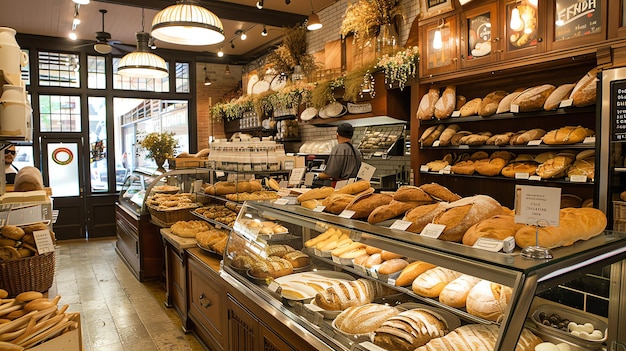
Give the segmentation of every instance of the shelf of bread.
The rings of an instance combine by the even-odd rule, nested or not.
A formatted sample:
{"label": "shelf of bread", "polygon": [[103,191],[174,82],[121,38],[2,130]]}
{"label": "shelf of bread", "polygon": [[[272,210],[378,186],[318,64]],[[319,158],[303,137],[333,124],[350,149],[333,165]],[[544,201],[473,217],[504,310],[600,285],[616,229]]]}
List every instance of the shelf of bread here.
{"label": "shelf of bread", "polygon": [[[412,210],[405,210],[403,219],[413,224],[406,231],[367,224],[368,216],[350,219],[330,213],[319,213],[298,205],[273,206],[270,202],[244,204],[229,239],[224,257],[224,268],[255,293],[270,301],[281,302],[279,309],[314,335],[322,334],[330,349],[359,350],[362,343],[370,343],[385,350],[444,350],[442,338],[454,338],[470,329],[489,336],[485,342],[495,350],[511,350],[516,345],[530,351],[543,340],[523,325],[523,321],[532,317],[527,302],[536,293],[551,286],[552,263],[563,267],[596,265],[603,266],[603,262],[591,262],[600,254],[612,261],[626,258],[623,248],[626,241],[626,234],[604,232],[606,218],[600,211],[589,208],[568,208],[561,210],[561,227],[539,228],[539,244],[552,248],[555,258],[553,262],[527,260],[518,255],[522,248],[533,244],[536,228],[514,223],[512,213],[487,196],[480,195],[464,199],[435,183],[419,187],[405,187],[388,196],[393,200],[383,207],[403,202],[414,202]],[[512,236],[518,246],[511,251],[492,252],[473,246],[482,239],[502,240]],[[282,226],[290,232],[288,240],[273,242],[259,234],[264,222],[270,222],[268,227]],[[439,238],[430,238],[419,234],[427,223],[446,224]],[[335,195],[338,190],[321,189],[301,198],[301,203]],[[413,318],[426,326],[410,330],[411,323],[402,323]],[[365,188],[367,184],[361,183],[343,191],[347,193]],[[372,222],[385,217],[377,210]],[[457,325],[445,316],[452,316],[460,321]],[[539,275],[541,286],[530,276]],[[576,273],[566,269],[563,274]],[[523,340],[518,343],[520,333]]]}

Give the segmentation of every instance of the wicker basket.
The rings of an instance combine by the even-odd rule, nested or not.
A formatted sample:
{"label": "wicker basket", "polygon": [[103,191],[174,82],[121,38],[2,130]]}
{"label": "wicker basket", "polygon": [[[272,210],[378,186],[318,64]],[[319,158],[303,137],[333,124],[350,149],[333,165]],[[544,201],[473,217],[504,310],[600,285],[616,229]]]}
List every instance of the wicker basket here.
{"label": "wicker basket", "polygon": [[620,201],[613,201],[613,218],[616,219],[626,220],[626,202]]}
{"label": "wicker basket", "polygon": [[10,296],[15,296],[26,291],[32,291],[45,292],[51,287],[54,279],[55,265],[55,255],[53,251],[40,255],[13,260],[5,261],[0,261],[0,287],[8,292]]}
{"label": "wicker basket", "polygon": [[196,207],[190,207],[178,209],[166,210],[159,210],[156,208],[148,205],[148,209],[152,219],[156,224],[162,227],[169,227],[178,221],[186,221],[194,219],[194,215],[190,212]]}

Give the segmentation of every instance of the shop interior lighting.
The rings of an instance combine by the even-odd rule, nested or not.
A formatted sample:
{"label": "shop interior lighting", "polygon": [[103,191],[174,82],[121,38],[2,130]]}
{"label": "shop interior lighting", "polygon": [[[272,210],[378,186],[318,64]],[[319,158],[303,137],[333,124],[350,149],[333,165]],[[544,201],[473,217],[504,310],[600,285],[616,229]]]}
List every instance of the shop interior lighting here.
{"label": "shop interior lighting", "polygon": [[168,70],[165,61],[159,56],[151,52],[148,45],[151,34],[144,32],[144,11],[142,8],[142,31],[136,33],[137,39],[137,47],[136,51],[127,54],[119,61],[118,72],[120,75],[128,77],[147,78],[163,78],[168,76]]}
{"label": "shop interior lighting", "polygon": [[443,46],[441,31],[441,29],[444,25],[445,23],[443,19],[440,19],[440,23],[434,33],[432,45],[433,49],[438,50],[442,48]]}
{"label": "shop interior lighting", "polygon": [[210,86],[212,83],[208,76],[206,65],[205,63],[204,68],[204,76],[205,74],[204,81],[204,85],[206,86]]}
{"label": "shop interior lighting", "polygon": [[72,0],[75,4],[84,5],[86,5],[90,3],[90,0]]}
{"label": "shop interior lighting", "polygon": [[217,51],[217,56],[219,57],[223,57],[224,55],[223,49],[221,46],[218,52]]}
{"label": "shop interior lighting", "polygon": [[69,34],[69,36],[68,34],[69,39],[73,40],[77,40],[77,35],[75,31],[73,29]]}
{"label": "shop interior lighting", "polygon": [[256,6],[258,9],[262,9],[264,4],[264,1],[263,0],[259,0],[258,2],[257,0]]}
{"label": "shop interior lighting", "polygon": [[234,49],[235,47],[234,43],[235,42],[231,41],[231,48]]}
{"label": "shop interior lighting", "polygon": [[263,31],[261,33],[262,37],[263,35],[264,37],[268,35],[267,29],[265,25],[264,24]]}
{"label": "shop interior lighting", "polygon": [[236,36],[239,36],[242,41],[246,40],[247,38],[247,34],[242,30],[236,30],[235,33]]}
{"label": "shop interior lighting", "polygon": [[312,11],[307,20],[307,29],[310,31],[314,31],[322,28],[323,26],[319,18],[319,17],[314,11],[312,0],[310,0],[311,7],[311,11]]}
{"label": "shop interior lighting", "polygon": [[512,10],[511,15],[510,24],[510,28],[515,31],[519,31],[523,29],[524,25],[523,21],[520,14],[518,7],[517,6]]}
{"label": "shop interior lighting", "polygon": [[225,37],[222,22],[214,13],[199,5],[198,0],[178,0],[176,4],[165,8],[158,13],[153,19],[151,35],[157,39],[166,42],[183,45],[211,45],[224,41]]}
{"label": "shop interior lighting", "polygon": [[226,75],[230,75],[231,73],[228,63],[225,68],[224,74]]}

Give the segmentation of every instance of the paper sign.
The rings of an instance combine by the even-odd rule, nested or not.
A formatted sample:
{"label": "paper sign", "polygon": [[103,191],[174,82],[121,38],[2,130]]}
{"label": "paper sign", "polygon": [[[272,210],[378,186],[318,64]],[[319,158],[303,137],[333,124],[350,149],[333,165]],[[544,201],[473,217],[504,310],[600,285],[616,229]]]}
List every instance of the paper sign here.
{"label": "paper sign", "polygon": [[305,168],[295,168],[291,170],[291,173],[288,181],[289,185],[299,185],[305,173]]}
{"label": "paper sign", "polygon": [[434,238],[438,238],[441,234],[445,228],[445,225],[440,224],[428,223],[424,228],[420,234],[421,235],[427,237]]}
{"label": "paper sign", "polygon": [[515,113],[519,113],[519,105],[513,104],[511,104],[510,107],[510,112]]}
{"label": "paper sign", "polygon": [[456,117],[461,117],[461,113],[460,110],[456,110],[458,111],[453,111],[451,117],[455,118]]}
{"label": "paper sign", "polygon": [[540,139],[538,140],[532,140],[527,143],[528,146],[537,146],[541,145],[542,140]]}
{"label": "paper sign", "polygon": [[274,202],[275,205],[287,205],[289,203],[289,199],[287,198],[279,198],[281,199],[276,199]]}
{"label": "paper sign", "polygon": [[484,237],[478,239],[473,246],[474,248],[478,248],[484,250],[494,252],[498,252],[503,249],[504,246],[503,241],[497,239],[489,238],[484,238]]}
{"label": "paper sign", "polygon": [[421,165],[420,168],[420,172],[428,172],[429,170],[429,166],[427,165]]}
{"label": "paper sign", "polygon": [[348,185],[348,180],[339,180],[341,181],[337,181],[335,185],[335,190],[338,190],[347,185]]}
{"label": "paper sign", "polygon": [[224,175],[226,174],[222,171],[215,171],[215,176],[219,178],[220,177],[226,176]]}
{"label": "paper sign", "polygon": [[432,147],[438,147],[440,146],[440,142],[439,140],[435,140],[437,141],[433,142]]}
{"label": "paper sign", "polygon": [[565,99],[567,100],[562,100],[559,105],[560,108],[569,107],[573,105],[573,99]]}
{"label": "paper sign", "polygon": [[310,173],[310,172],[305,174],[304,185],[308,187],[310,187],[312,186],[315,179],[315,173]]}
{"label": "paper sign", "polygon": [[525,172],[518,172],[516,173],[515,174],[515,179],[522,179],[526,180],[529,179],[530,175],[529,173]]}
{"label": "paper sign", "polygon": [[358,178],[370,181],[373,175],[377,168],[373,166],[364,162],[362,162],[359,171],[357,175]]}
{"label": "paper sign", "polygon": [[313,209],[314,212],[323,212],[325,210],[325,206],[321,205],[319,205],[314,208]]}
{"label": "paper sign", "polygon": [[591,137],[587,137],[583,140],[583,144],[595,144],[596,139],[595,136],[589,136]]}
{"label": "paper sign", "polygon": [[405,230],[409,228],[413,222],[401,220],[397,220],[389,227],[392,229]]}
{"label": "paper sign", "polygon": [[532,175],[534,176],[529,176],[528,180],[539,181],[541,180],[541,177],[537,175]]}
{"label": "paper sign", "polygon": [[280,188],[277,193],[278,196],[281,197],[285,197],[290,195],[291,191],[289,188]]}
{"label": "paper sign", "polygon": [[281,180],[279,183],[279,187],[282,188],[288,188],[289,182],[285,180]]}
{"label": "paper sign", "polygon": [[339,215],[339,217],[344,218],[352,218],[352,216],[357,212],[349,210],[343,210]]}
{"label": "paper sign", "polygon": [[531,225],[545,226],[549,225],[554,226],[559,226],[559,216],[561,193],[561,189],[554,187],[529,186],[525,185],[516,185],[515,190],[515,222]]}
{"label": "paper sign", "polygon": [[570,182],[582,183],[586,183],[587,181],[587,176],[585,175],[571,175],[569,178]]}
{"label": "paper sign", "polygon": [[35,241],[36,246],[39,254],[43,254],[49,252],[54,252],[54,245],[50,236],[49,230],[45,229],[47,230],[42,230],[34,231],[33,234]]}
{"label": "paper sign", "polygon": [[203,186],[203,180],[201,179],[196,179],[193,184],[193,188],[192,192],[195,193],[199,192],[203,189],[202,184]]}

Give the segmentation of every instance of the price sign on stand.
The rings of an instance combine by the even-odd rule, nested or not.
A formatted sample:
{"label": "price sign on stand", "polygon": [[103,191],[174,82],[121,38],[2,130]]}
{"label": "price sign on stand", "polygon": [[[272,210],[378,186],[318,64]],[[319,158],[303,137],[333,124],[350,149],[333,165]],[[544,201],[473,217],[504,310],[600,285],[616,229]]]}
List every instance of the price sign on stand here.
{"label": "price sign on stand", "polygon": [[376,169],[375,167],[366,163],[362,162],[359,171],[357,175],[358,178],[370,181]]}
{"label": "price sign on stand", "polygon": [[559,226],[559,216],[561,193],[561,189],[553,187],[532,186],[522,185],[515,186],[515,222],[531,225],[537,225],[541,222],[553,226]]}
{"label": "price sign on stand", "polygon": [[296,186],[300,184],[304,176],[305,172],[305,168],[295,168],[291,170],[291,171],[288,183],[291,186]]}

